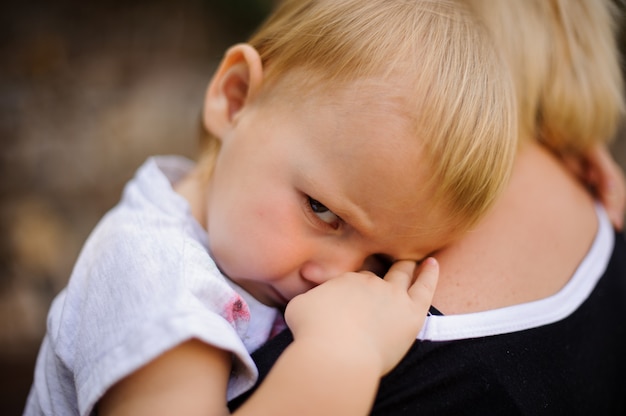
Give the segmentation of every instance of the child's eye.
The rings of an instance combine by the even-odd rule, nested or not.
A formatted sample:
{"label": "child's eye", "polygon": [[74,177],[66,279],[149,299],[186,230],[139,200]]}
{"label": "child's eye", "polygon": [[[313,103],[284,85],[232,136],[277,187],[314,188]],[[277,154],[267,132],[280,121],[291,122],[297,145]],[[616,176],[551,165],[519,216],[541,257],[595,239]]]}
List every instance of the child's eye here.
{"label": "child's eye", "polygon": [[329,225],[334,229],[336,229],[339,227],[341,219],[324,205],[318,201],[308,196],[308,202],[311,209],[315,216],[317,216],[320,220]]}

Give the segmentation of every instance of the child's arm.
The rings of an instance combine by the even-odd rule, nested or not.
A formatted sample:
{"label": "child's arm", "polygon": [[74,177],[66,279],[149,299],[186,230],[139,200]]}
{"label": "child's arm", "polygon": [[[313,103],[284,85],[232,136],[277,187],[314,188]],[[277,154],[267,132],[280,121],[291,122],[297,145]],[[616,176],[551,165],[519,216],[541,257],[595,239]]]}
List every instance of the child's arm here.
{"label": "child's arm", "polygon": [[125,415],[196,415],[228,415],[224,399],[231,365],[231,354],[197,340],[190,340],[169,351],[119,382],[110,389],[98,403],[98,416],[114,415],[118,416]]}
{"label": "child's arm", "polygon": [[[374,398],[380,377],[392,369],[410,347],[423,323],[438,279],[438,267],[435,259],[427,259],[417,273],[413,262],[402,261],[393,265],[383,280],[370,273],[347,273],[297,297],[287,306],[286,319],[294,334],[295,340],[280,358],[261,386],[235,414],[302,415],[312,414],[337,415],[367,414]],[[120,382],[106,393],[98,407],[98,415],[227,415],[226,388],[230,371],[231,357],[229,353],[196,341],[189,341],[165,354]]]}
{"label": "child's arm", "polygon": [[565,164],[588,186],[604,206],[611,221],[616,228],[622,230],[626,206],[626,180],[622,171],[612,157],[605,145],[596,145],[580,157],[576,158],[570,157],[564,157]]}

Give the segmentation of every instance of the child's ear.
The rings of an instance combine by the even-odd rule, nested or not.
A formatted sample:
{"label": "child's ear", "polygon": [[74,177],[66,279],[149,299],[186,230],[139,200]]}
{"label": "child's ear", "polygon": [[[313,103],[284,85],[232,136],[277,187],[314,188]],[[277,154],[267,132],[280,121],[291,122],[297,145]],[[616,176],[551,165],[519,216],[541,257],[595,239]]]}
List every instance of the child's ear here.
{"label": "child's ear", "polygon": [[211,81],[207,90],[202,117],[205,128],[218,138],[222,138],[227,130],[232,126],[235,116],[258,91],[263,79],[263,71],[261,59],[258,53],[250,44],[238,44],[233,46],[227,51]]}

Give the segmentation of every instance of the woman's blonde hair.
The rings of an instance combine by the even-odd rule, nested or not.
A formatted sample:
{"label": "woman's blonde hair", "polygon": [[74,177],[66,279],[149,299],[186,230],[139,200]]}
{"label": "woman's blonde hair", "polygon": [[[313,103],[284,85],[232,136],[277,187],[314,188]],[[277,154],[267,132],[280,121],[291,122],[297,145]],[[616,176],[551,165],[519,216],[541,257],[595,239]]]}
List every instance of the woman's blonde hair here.
{"label": "woman's blonde hair", "polygon": [[289,78],[284,75],[297,71],[305,76],[292,86],[299,94],[322,93],[363,78],[375,78],[389,81],[389,85],[397,85],[398,76],[407,81],[404,90],[409,108],[405,110],[414,124],[417,143],[426,150],[425,162],[432,167],[432,185],[436,187],[435,202],[441,202],[450,215],[450,225],[464,230],[479,220],[507,182],[517,145],[517,127],[513,88],[509,72],[499,58],[488,35],[461,2],[448,0],[285,0],[251,38],[249,42],[259,53],[263,62],[265,92],[271,94],[272,87]]}
{"label": "woman's blonde hair", "polygon": [[557,152],[579,154],[595,143],[605,143],[613,138],[624,110],[623,83],[616,40],[616,24],[617,10],[611,0],[512,0],[508,1],[470,0],[469,3],[491,32],[498,48],[503,51],[510,65],[517,91],[521,133],[523,137],[538,139]]}

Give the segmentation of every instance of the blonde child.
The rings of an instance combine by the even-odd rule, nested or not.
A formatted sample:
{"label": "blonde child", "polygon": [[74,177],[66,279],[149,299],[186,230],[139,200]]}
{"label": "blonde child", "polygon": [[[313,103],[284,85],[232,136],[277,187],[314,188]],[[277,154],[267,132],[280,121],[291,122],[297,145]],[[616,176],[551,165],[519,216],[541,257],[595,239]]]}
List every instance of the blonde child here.
{"label": "blonde child", "polygon": [[[247,390],[256,381],[257,370],[249,355],[283,325],[281,310],[289,303],[285,316],[296,338],[264,385],[236,414],[359,414],[367,412],[380,377],[389,371],[408,349],[423,321],[437,278],[437,263],[427,256],[459,237],[483,216],[507,182],[517,143],[512,83],[489,40],[462,5],[446,0],[306,0],[285,2],[247,43],[230,47],[207,89],[203,119],[213,138],[197,164],[175,157],[150,158],[125,189],[121,203],[105,216],[85,245],[66,289],[54,300],[25,414],[225,414],[227,400]],[[395,263],[383,279],[361,269],[375,256]]]}

